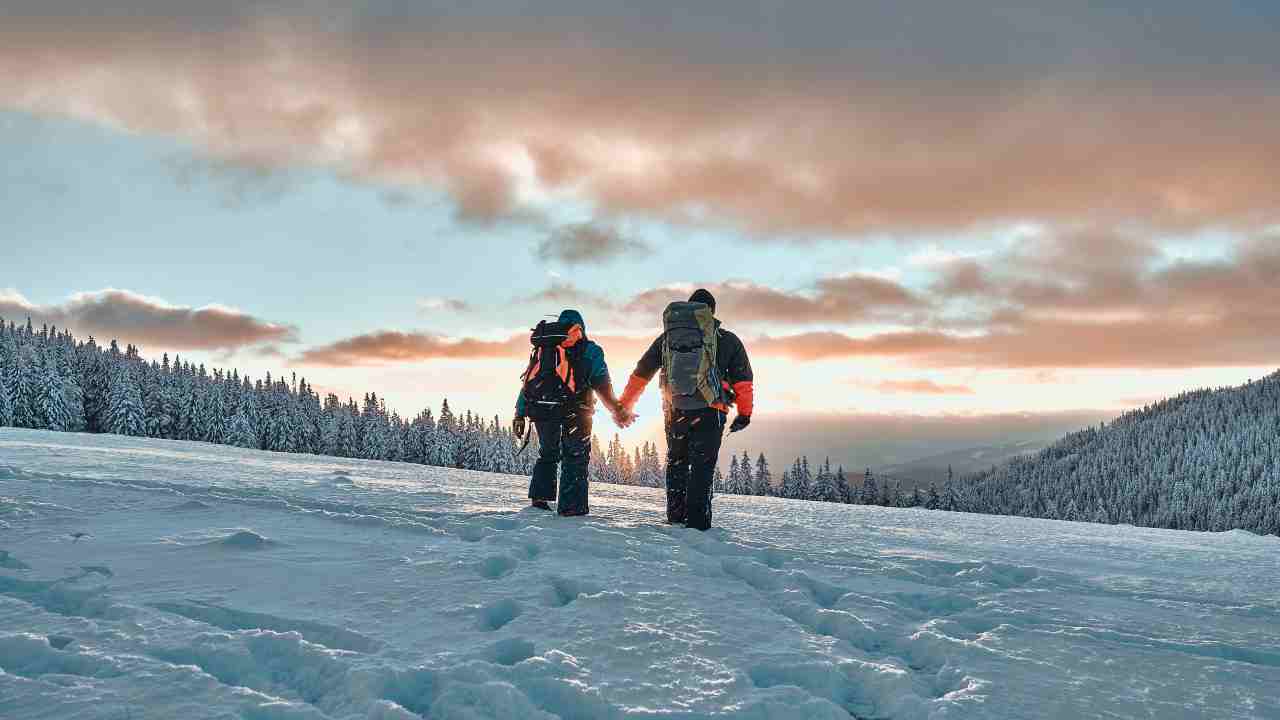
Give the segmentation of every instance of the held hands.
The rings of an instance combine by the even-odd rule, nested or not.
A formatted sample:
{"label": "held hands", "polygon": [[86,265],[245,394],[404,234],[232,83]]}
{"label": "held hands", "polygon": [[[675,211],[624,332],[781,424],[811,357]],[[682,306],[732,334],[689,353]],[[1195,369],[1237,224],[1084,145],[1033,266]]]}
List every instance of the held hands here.
{"label": "held hands", "polygon": [[633,424],[637,416],[629,409],[623,405],[619,405],[614,409],[612,414],[616,425],[620,428],[624,429]]}
{"label": "held hands", "polygon": [[735,418],[730,426],[730,432],[733,433],[738,432],[748,427],[751,421],[751,416],[749,415],[738,414]]}
{"label": "held hands", "polygon": [[517,416],[513,419],[512,426],[515,437],[524,437],[526,426],[526,418],[522,416]]}

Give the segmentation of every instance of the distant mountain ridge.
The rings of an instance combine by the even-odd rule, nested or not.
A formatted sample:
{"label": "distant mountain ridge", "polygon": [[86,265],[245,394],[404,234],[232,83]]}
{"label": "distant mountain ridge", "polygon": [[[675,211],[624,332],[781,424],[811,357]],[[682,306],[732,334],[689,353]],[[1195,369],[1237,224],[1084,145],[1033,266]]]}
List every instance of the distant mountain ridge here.
{"label": "distant mountain ridge", "polygon": [[1127,413],[1113,422],[1074,433],[1033,454],[1016,457],[995,468],[965,476],[952,487],[958,510],[974,512],[1206,531],[1246,530],[1255,533],[1280,535],[1280,372],[1238,387],[1193,391]]}
{"label": "distant mountain ridge", "polygon": [[1050,441],[1034,439],[1013,443],[972,447],[945,452],[901,463],[883,466],[878,470],[881,476],[898,480],[904,488],[918,487],[923,489],[932,484],[940,486],[947,481],[949,469],[958,475],[972,475],[1020,456],[1037,452],[1047,446]]}

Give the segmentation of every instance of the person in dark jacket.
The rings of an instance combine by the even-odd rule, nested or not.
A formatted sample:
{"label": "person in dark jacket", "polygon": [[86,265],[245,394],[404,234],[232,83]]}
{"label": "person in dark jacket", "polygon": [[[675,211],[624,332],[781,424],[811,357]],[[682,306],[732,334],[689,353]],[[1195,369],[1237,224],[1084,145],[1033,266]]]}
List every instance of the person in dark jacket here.
{"label": "person in dark jacket", "polygon": [[[716,365],[730,401],[694,410],[675,410],[668,398],[665,375],[660,382],[664,389],[664,420],[668,450],[666,474],[667,494],[667,518],[669,523],[684,523],[687,527],[705,530],[710,528],[712,519],[711,500],[712,483],[730,402],[736,404],[737,414],[730,427],[733,433],[750,425],[754,404],[753,372],[744,345],[735,334],[722,328],[716,319],[717,344]],[[655,340],[639,361],[623,393],[621,403],[629,420],[631,410],[651,378],[663,368],[664,333]],[[705,289],[699,289],[689,298],[689,302],[704,303],[714,314],[716,304],[713,295]]]}
{"label": "person in dark jacket", "polygon": [[[531,476],[529,497],[534,507],[550,510],[549,502],[557,500],[557,467],[560,471],[557,509],[560,515],[569,516],[585,515],[589,512],[588,491],[588,473],[593,414],[597,395],[620,426],[628,424],[631,417],[616,398],[602,348],[587,337],[585,321],[577,310],[566,309],[559,315],[558,322],[571,326],[570,339],[564,343],[575,377],[586,379],[577,386],[571,407],[565,409],[562,420],[534,420],[540,443],[540,453]],[[518,437],[524,434],[527,415],[527,403],[523,388],[517,398],[513,427]]]}

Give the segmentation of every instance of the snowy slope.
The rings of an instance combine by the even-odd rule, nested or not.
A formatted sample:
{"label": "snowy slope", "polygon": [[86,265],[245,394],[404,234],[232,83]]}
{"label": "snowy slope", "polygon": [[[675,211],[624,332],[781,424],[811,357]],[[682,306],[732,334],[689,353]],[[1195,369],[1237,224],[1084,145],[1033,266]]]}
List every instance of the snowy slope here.
{"label": "snowy slope", "polygon": [[522,507],[525,487],[519,478],[408,465],[246,451],[222,446],[3,429],[0,443],[0,718],[709,718],[1280,718],[1280,540],[1239,533],[1209,535],[1024,519],[733,497],[716,499],[717,529],[705,534],[660,524],[658,493],[631,487],[596,486],[589,519],[564,519]]}

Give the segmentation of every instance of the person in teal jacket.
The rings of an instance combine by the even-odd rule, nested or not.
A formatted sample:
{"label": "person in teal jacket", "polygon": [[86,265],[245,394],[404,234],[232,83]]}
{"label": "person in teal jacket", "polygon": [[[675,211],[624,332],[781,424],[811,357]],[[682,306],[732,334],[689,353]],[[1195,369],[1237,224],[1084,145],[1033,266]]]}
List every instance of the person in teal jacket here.
{"label": "person in teal jacket", "polygon": [[[533,506],[550,510],[549,502],[557,500],[557,468],[559,473],[558,513],[565,516],[586,515],[589,511],[589,484],[588,475],[593,414],[597,395],[620,426],[625,426],[632,415],[622,407],[615,395],[603,349],[588,338],[584,319],[577,310],[567,309],[559,314],[558,322],[578,328],[565,343],[567,357],[572,364],[574,377],[586,380],[578,383],[571,407],[565,409],[562,420],[534,420],[540,443],[540,453],[531,476],[529,497]],[[522,388],[516,402],[514,425],[517,435],[523,435],[527,414],[527,402]]]}

